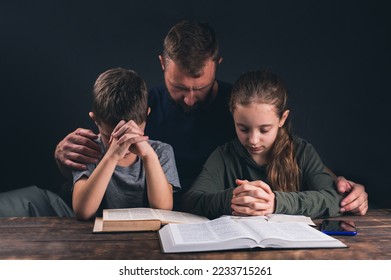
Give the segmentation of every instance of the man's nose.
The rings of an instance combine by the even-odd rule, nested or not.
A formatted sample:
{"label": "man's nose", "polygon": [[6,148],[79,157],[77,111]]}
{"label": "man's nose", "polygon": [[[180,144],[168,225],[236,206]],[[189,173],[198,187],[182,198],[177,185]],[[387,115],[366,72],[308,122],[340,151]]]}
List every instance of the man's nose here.
{"label": "man's nose", "polygon": [[192,90],[191,90],[185,95],[184,99],[184,103],[188,106],[190,107],[194,105],[196,102],[195,92]]}

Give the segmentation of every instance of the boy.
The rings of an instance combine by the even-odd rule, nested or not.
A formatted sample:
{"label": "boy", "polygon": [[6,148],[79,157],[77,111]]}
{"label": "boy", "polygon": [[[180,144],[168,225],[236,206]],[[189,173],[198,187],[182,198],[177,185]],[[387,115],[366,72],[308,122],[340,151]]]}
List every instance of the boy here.
{"label": "boy", "polygon": [[173,151],[171,146],[162,142],[149,140],[144,134],[146,119],[149,112],[147,91],[145,83],[134,71],[120,68],[108,70],[100,75],[95,83],[93,91],[93,110],[89,114],[99,129],[99,137],[97,141],[103,151],[103,156],[97,164],[89,164],[84,171],[73,171],[73,179],[74,189],[72,199],[73,208],[77,217],[81,219],[89,219],[95,216],[97,211],[106,208],[149,207],[172,210],[173,204],[173,188],[179,189],[180,187]]}

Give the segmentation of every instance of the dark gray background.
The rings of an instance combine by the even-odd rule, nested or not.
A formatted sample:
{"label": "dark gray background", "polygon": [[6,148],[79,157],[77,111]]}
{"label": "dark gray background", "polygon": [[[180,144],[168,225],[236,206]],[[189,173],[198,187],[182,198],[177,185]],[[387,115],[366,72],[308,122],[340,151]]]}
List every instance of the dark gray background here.
{"label": "dark gray background", "polygon": [[390,207],[391,184],[389,178],[391,172],[389,140],[390,117],[389,113],[390,45],[390,19],[387,1],[260,1],[175,1],[100,1],[25,1],[3,0],[0,4],[0,48],[1,148],[2,152],[1,191],[34,184],[44,188],[56,190],[64,180],[57,170],[53,156],[55,146],[65,135],[79,127],[95,128],[89,118],[91,88],[98,74],[112,67],[123,67],[135,69],[146,81],[149,87],[162,83],[163,78],[158,59],[164,37],[171,26],[183,19],[195,19],[207,21],[213,26],[219,38],[223,60],[217,74],[219,79],[232,82],[242,73],[248,70],[268,68],[283,77],[290,90],[290,99],[294,126],[297,134],[313,143],[327,166],[336,172],[365,185],[371,202],[377,207]]}

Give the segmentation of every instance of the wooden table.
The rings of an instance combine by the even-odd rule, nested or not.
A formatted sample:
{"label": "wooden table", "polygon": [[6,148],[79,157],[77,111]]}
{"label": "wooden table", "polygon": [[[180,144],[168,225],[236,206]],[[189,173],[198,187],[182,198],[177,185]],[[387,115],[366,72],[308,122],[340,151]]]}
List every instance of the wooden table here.
{"label": "wooden table", "polygon": [[77,260],[87,259],[92,260],[102,259],[106,260],[149,259],[168,259],[199,260],[216,259],[220,260],[231,259],[263,259],[267,260],[302,259],[310,260],[314,259],[333,260],[344,259],[357,260],[361,259],[368,260],[376,259],[391,260],[391,209],[377,209],[368,211],[367,216],[353,216],[343,217],[355,221],[358,229],[358,236],[337,237],[350,248],[338,249],[300,249],[280,250],[266,249],[244,250],[210,252],[169,254],[162,254],[157,232],[108,233],[100,234],[92,234],[93,221],[79,221],[74,218],[0,218],[0,259],[37,259],[50,260],[54,259]]}

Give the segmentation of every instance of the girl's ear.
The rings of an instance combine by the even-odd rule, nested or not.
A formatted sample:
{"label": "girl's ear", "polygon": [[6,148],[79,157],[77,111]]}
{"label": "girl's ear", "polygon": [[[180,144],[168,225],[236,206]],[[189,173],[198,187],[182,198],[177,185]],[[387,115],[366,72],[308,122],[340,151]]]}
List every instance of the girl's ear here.
{"label": "girl's ear", "polygon": [[282,127],[284,124],[289,115],[290,111],[288,110],[284,111],[284,112],[281,118],[279,123],[279,127]]}

